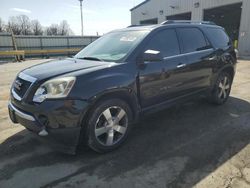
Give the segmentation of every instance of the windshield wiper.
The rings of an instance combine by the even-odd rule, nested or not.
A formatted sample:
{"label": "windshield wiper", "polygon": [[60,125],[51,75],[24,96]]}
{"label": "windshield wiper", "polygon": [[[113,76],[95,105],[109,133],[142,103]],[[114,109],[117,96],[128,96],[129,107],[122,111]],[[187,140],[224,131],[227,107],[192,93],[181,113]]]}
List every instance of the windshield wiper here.
{"label": "windshield wiper", "polygon": [[104,60],[94,57],[83,57],[79,58],[76,59],[80,59],[89,60],[98,61],[102,61]]}

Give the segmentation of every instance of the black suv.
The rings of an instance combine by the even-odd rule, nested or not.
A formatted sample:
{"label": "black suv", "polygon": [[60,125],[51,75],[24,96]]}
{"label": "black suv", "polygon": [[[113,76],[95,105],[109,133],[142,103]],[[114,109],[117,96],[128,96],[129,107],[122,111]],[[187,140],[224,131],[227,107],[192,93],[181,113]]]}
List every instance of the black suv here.
{"label": "black suv", "polygon": [[106,34],[82,50],[73,58],[48,62],[25,69],[18,74],[12,86],[9,105],[9,114],[13,122],[22,124],[28,129],[47,139],[51,139],[65,151],[74,152],[80,143],[84,143],[96,151],[101,152],[111,151],[121,145],[127,137],[133,123],[142,115],[162,109],[194,96],[206,95],[213,103],[220,105],[226,102],[229,96],[235,72],[236,56],[232,43],[222,27],[208,22],[167,21],[159,25],[143,26],[133,26]]}

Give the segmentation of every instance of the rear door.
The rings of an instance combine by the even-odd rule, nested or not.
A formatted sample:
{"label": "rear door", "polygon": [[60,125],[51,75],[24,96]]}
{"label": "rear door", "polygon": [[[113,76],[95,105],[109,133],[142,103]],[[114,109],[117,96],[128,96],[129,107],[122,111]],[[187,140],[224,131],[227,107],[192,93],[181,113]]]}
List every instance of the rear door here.
{"label": "rear door", "polygon": [[187,27],[183,28],[176,28],[177,32],[180,43],[181,51],[181,56],[185,59],[185,63],[181,63],[177,65],[175,70],[175,74],[179,74],[180,79],[181,81],[177,87],[178,91],[182,94],[187,94],[193,92],[199,91],[206,88],[210,86],[210,81],[212,73],[212,67],[216,62],[216,58],[214,50],[203,33],[199,28],[193,27]]}

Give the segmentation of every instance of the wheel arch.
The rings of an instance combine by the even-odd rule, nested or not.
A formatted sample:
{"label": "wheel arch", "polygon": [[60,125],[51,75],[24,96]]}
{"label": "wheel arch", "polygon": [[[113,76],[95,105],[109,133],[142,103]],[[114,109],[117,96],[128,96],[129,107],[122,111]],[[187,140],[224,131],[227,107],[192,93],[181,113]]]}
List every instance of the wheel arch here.
{"label": "wheel arch", "polygon": [[129,88],[116,88],[118,89],[113,89],[105,91],[99,94],[94,96],[90,99],[89,100],[90,105],[85,115],[84,121],[86,121],[88,118],[95,105],[102,101],[116,98],[122,100],[128,104],[131,109],[133,116],[133,121],[136,121],[138,118],[140,110],[140,107],[136,93],[131,89]]}
{"label": "wheel arch", "polygon": [[233,79],[235,74],[235,70],[233,66],[226,66],[228,67],[223,67],[220,71],[218,75],[223,72],[224,72],[228,73],[231,77],[232,81]]}
{"label": "wheel arch", "polygon": [[235,68],[233,66],[229,65],[227,66],[225,66],[218,70],[214,77],[213,77],[212,81],[212,85],[211,85],[213,89],[213,87],[217,79],[222,72],[226,72],[227,73],[231,76],[232,80],[233,81],[235,74]]}
{"label": "wheel arch", "polygon": [[81,131],[79,140],[79,144],[82,143],[86,143],[86,134],[89,134],[86,132],[87,128],[87,122],[89,118],[91,115],[91,113],[95,106],[100,102],[106,100],[114,99],[114,98],[122,100],[125,102],[127,102],[129,106],[131,109],[133,117],[133,121],[132,123],[136,122],[139,116],[140,111],[140,107],[136,93],[134,93],[132,89],[124,88],[123,89],[119,88],[121,89],[116,89],[108,90],[99,94],[95,96],[88,100],[90,104],[87,110],[82,119],[81,126]]}

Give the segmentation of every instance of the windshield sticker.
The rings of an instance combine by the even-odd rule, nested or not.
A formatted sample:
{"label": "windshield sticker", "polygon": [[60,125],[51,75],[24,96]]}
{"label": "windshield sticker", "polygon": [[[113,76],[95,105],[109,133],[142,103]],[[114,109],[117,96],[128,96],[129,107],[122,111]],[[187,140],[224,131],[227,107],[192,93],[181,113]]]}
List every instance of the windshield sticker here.
{"label": "windshield sticker", "polygon": [[120,38],[120,41],[128,42],[132,42],[136,40],[138,38],[134,36],[124,36]]}

